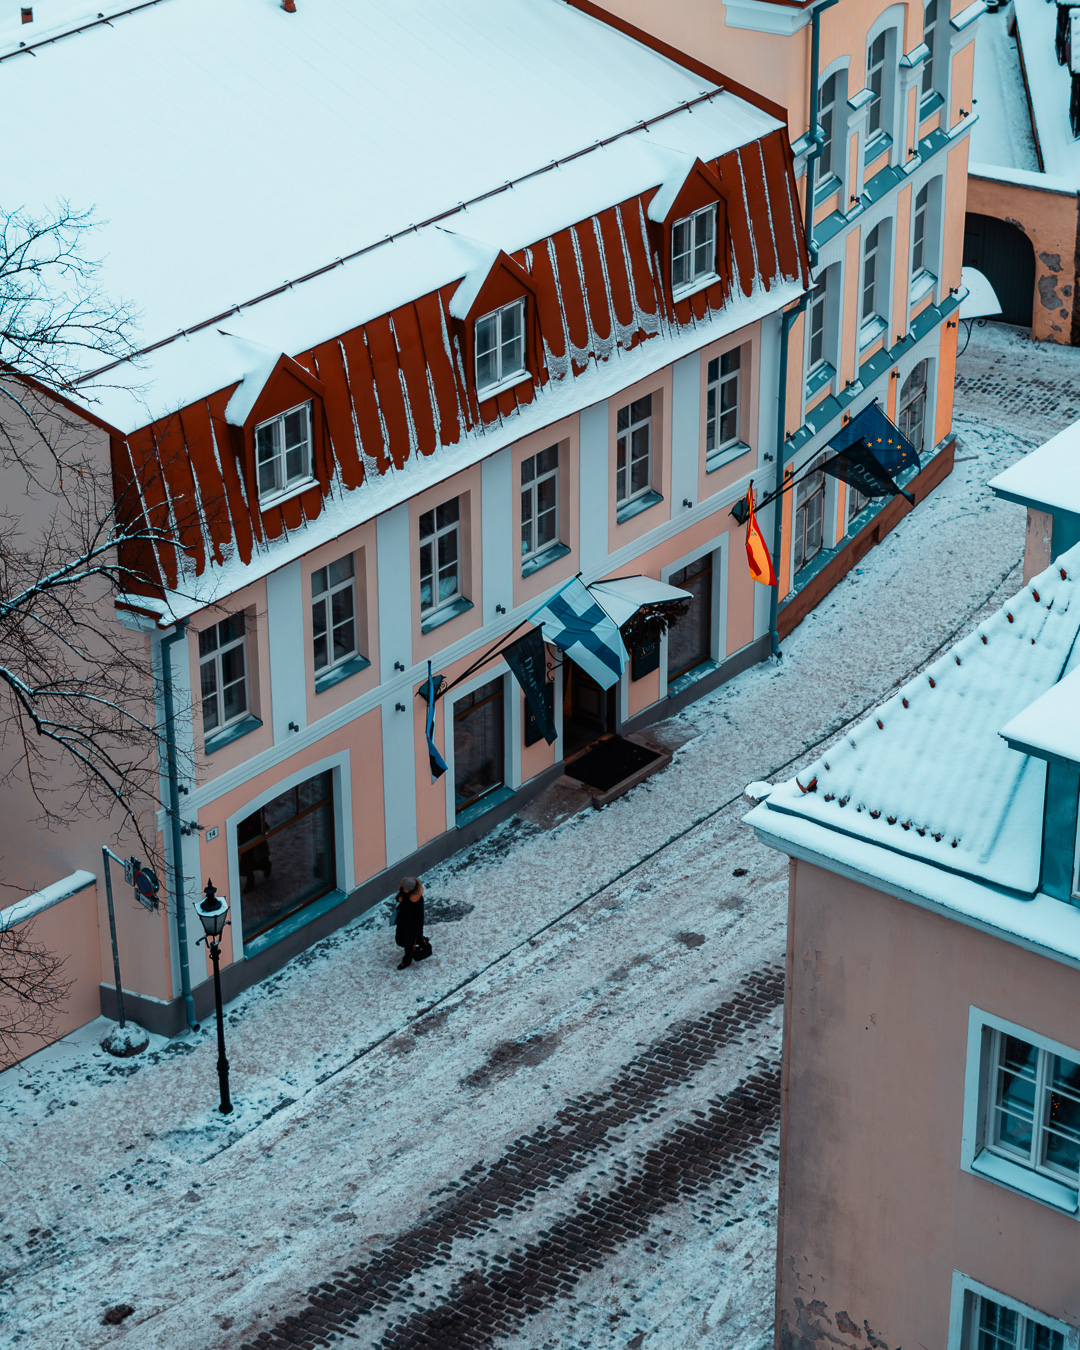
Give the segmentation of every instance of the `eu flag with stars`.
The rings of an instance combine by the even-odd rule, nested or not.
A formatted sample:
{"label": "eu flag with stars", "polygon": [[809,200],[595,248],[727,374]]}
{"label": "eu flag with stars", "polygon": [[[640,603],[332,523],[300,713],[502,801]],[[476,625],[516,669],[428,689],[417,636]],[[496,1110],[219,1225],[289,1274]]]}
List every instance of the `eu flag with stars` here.
{"label": "eu flag with stars", "polygon": [[860,440],[865,442],[885,470],[893,477],[913,465],[921,469],[920,457],[914,445],[886,415],[877,403],[871,403],[859,413],[830,440],[829,447],[839,453]]}

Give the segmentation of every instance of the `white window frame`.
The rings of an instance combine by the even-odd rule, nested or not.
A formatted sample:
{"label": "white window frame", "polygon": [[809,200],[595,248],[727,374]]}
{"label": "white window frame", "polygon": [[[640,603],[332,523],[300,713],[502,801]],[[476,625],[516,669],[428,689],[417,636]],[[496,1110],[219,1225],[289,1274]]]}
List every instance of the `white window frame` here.
{"label": "white window frame", "polygon": [[[526,355],[525,298],[521,297],[476,319],[474,323],[474,370],[478,395],[488,397],[529,377]],[[505,364],[506,346],[503,336],[504,316],[515,311],[519,316],[519,333],[516,339],[512,339],[520,344],[520,361],[511,369]],[[483,347],[483,354],[495,352],[497,378],[481,385],[480,371],[482,326],[491,322],[494,335],[494,345]]]}
{"label": "white window frame", "polygon": [[[311,576],[312,638],[312,659],[316,680],[359,655],[359,637],[355,557],[350,553],[320,568],[314,569]],[[335,596],[347,591],[351,597],[351,620],[353,640],[351,650],[340,656],[334,656],[334,643],[335,627],[342,627],[333,623],[333,600]],[[315,611],[320,608],[323,612],[325,626],[324,631],[327,644],[327,661],[321,665],[316,664],[315,649],[316,638],[315,623]],[[352,565],[352,570],[344,580],[331,584],[329,580],[329,568],[347,558]],[[326,572],[326,588],[317,595],[314,590],[315,578],[321,572]]]}
{"label": "white window frame", "polygon": [[[561,542],[561,509],[559,476],[561,469],[560,445],[555,444],[522,459],[519,474],[521,501],[521,527],[523,535],[526,522],[526,497],[529,503],[529,518],[533,533],[533,548],[528,551],[522,550],[520,560],[523,565]],[[554,524],[554,537],[541,545],[536,540],[536,523],[538,519],[538,490],[540,485],[553,480],[555,493]],[[552,450],[555,452],[555,466],[538,475],[535,471],[529,483],[524,482],[525,466]]]}
{"label": "white window frame", "polygon": [[929,249],[929,216],[931,204],[931,183],[928,181],[919,188],[913,191],[911,275],[913,280],[919,273],[930,270],[925,266]]}
{"label": "white window frame", "polygon": [[[671,235],[672,294],[676,299],[704,286],[717,278],[716,266],[717,248],[717,203],[711,203],[674,222]],[[677,259],[688,259],[688,270],[687,279],[680,283],[676,283]],[[699,244],[696,239],[699,222],[705,222],[705,240]],[[698,269],[698,252],[704,250],[706,256],[702,268]],[[680,232],[686,230],[687,247],[680,247]]]}
{"label": "white window frame", "polygon": [[[808,306],[807,321],[807,373],[811,374],[828,364],[833,364],[829,359],[829,314],[828,310],[829,302],[828,285],[829,269],[825,268],[814,289]],[[815,322],[820,316],[821,355],[815,360],[813,353],[815,333]]]}
{"label": "white window frame", "polygon": [[[828,495],[828,486],[827,477],[823,472],[823,466],[827,457],[824,451],[819,451],[802,466],[794,476],[798,480],[794,486],[795,498],[793,502],[791,544],[792,572],[794,576],[830,546],[826,541],[825,526],[827,517]],[[811,499],[819,494],[819,490],[822,499],[821,512],[821,542],[818,548],[808,557],[804,555],[801,563],[796,566],[796,529],[798,525],[800,512],[804,512]],[[800,504],[799,492],[810,479],[811,474],[822,471],[822,483],[805,495]]]}
{"label": "white window frame", "polygon": [[[420,613],[422,620],[429,618],[442,608],[454,604],[463,597],[462,585],[463,581],[462,497],[457,496],[420,512],[418,525],[419,551]],[[441,599],[439,595],[439,540],[451,534],[456,535],[456,588],[453,594]],[[430,541],[432,568],[431,574],[432,584],[431,595],[433,600],[428,606],[423,605],[424,551]],[[451,522],[443,526],[438,525],[438,508],[447,506],[451,502],[457,502],[457,517]],[[428,535],[423,534],[423,517],[428,514],[432,516],[434,531]]]}
{"label": "white window frame", "polygon": [[[870,345],[887,330],[891,293],[892,259],[891,232],[888,220],[883,218],[866,228],[863,236],[859,280],[859,322],[858,341],[860,350]],[[867,263],[873,258],[874,276],[871,308],[867,313]]]}
{"label": "white window frame", "polygon": [[947,1350],[975,1350],[977,1326],[978,1301],[985,1299],[1016,1313],[1026,1321],[1035,1323],[1061,1335],[1063,1339],[1063,1350],[1077,1350],[1080,1345],[1080,1330],[1023,1303],[1011,1296],[986,1285],[959,1271],[953,1271]]}
{"label": "white window frame", "polygon": [[[924,61],[920,77],[919,99],[921,104],[936,92],[937,62],[937,54],[938,40],[944,27],[941,0],[923,0],[923,40],[929,51],[929,55]],[[928,23],[927,16],[931,11],[933,16]],[[944,16],[946,25],[949,17],[947,13]]]}
{"label": "white window frame", "polygon": [[[242,610],[221,620],[202,631],[217,631],[221,623],[239,619],[243,627],[241,634],[222,645],[219,640],[213,650],[205,655],[199,653],[199,702],[202,718],[204,740],[212,740],[225,731],[252,715],[251,704],[250,668],[248,649],[248,622],[246,612]],[[241,648],[244,666],[242,679],[231,683],[243,685],[244,707],[231,718],[225,719],[223,693],[225,685],[221,662],[223,654]],[[205,704],[210,696],[203,694],[202,678],[203,668],[213,666],[215,678],[215,687],[212,696],[216,706],[217,723],[212,727],[206,728]]]}
{"label": "white window frame", "polygon": [[969,1028],[964,1090],[964,1109],[960,1167],[966,1172],[1017,1192],[1058,1211],[1077,1215],[1079,1198],[1077,1185],[1068,1185],[1061,1176],[1018,1161],[1016,1156],[990,1143],[993,1085],[994,1049],[999,1035],[1014,1036],[1036,1047],[1047,1055],[1061,1055],[1073,1061],[1080,1061],[1080,1051],[972,1006],[969,1012]]}
{"label": "white window frame", "polygon": [[926,368],[926,377],[921,392],[924,402],[923,425],[921,442],[916,444],[916,438],[909,437],[917,453],[922,456],[926,440],[926,429],[930,425],[934,410],[931,399],[933,363],[930,357],[922,357],[913,362],[902,377],[898,373],[896,411],[896,425],[902,429],[904,414],[909,406],[919,398],[918,392],[907,404],[902,402],[905,388],[918,367],[925,362]]}
{"label": "white window frame", "polygon": [[[522,786],[523,698],[505,663],[500,661],[458,686],[439,703],[441,714],[437,713],[437,723],[441,717],[443,732],[443,756],[448,771],[444,774],[447,830],[457,827],[457,813],[455,795],[456,770],[454,748],[454,715],[457,702],[497,678],[503,677],[504,739],[504,786],[515,792]],[[558,694],[555,699],[556,736],[562,736],[562,702]],[[560,753],[560,742],[557,738],[556,753]]]}
{"label": "white window frame", "polygon": [[[742,443],[743,405],[742,373],[745,349],[739,345],[714,356],[706,363],[706,456],[712,457]],[[734,412],[735,434],[721,441],[719,435],[724,415]],[[734,389],[734,403],[727,407],[723,407],[723,398]],[[734,357],[739,362],[734,368],[725,370],[725,363]],[[715,380],[709,377],[714,361],[717,367],[717,375]]]}
{"label": "white window frame", "polygon": [[[843,110],[846,106],[846,91],[841,87],[846,83],[843,78],[845,70],[837,69],[826,75],[819,85],[818,106],[818,124],[822,131],[823,139],[818,165],[821,173],[821,182],[842,177],[836,162],[841,139],[838,134],[842,120],[846,129],[846,121],[843,117]],[[830,130],[827,137],[824,133],[824,118],[827,113],[830,117]],[[825,91],[832,82],[832,97],[826,102]]]}
{"label": "white window frame", "polygon": [[[887,29],[868,39],[866,47],[866,62],[865,87],[871,91],[872,97],[868,103],[867,122],[868,144],[882,136],[890,134],[889,121],[889,93],[887,77],[890,52],[890,35]],[[873,85],[873,75],[880,72],[880,89],[875,93]],[[880,61],[874,58],[874,49],[880,42],[881,46]],[[873,125],[876,111],[878,126]]]}
{"label": "white window frame", "polygon": [[[628,412],[628,426],[622,430],[618,430],[618,416],[616,416],[616,511],[653,492],[653,481],[655,438],[655,393],[650,392],[630,401],[624,405]],[[627,489],[632,485],[632,465],[636,462],[632,457],[633,432],[642,427],[648,427],[648,450],[644,457],[647,468],[645,485],[623,497],[619,496],[619,470],[618,463],[619,449],[625,440],[626,451],[625,478]],[[650,402],[650,410],[647,417],[635,421],[633,417],[633,404],[647,398]]]}
{"label": "white window frame", "polygon": [[[258,499],[261,508],[265,508],[294,495],[315,483],[313,470],[312,419],[312,401],[308,400],[258,424],[255,428],[255,468]],[[300,445],[302,452],[302,467],[297,473],[289,475],[287,465],[287,449],[285,441],[286,419],[299,412],[304,413],[305,435]],[[273,456],[265,460],[260,459],[260,434],[269,428],[276,428],[275,444]],[[264,463],[274,465],[275,485],[264,491],[262,487],[262,468]]]}

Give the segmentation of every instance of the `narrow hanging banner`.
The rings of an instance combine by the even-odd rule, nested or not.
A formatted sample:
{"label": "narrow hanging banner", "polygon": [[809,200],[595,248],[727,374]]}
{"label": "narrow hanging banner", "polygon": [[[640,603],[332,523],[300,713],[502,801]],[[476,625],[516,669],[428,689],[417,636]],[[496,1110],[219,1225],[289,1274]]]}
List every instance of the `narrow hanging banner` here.
{"label": "narrow hanging banner", "polygon": [[425,728],[431,777],[433,783],[446,772],[447,766],[434,741],[436,698],[436,690],[429,660],[426,693],[427,704]]}
{"label": "narrow hanging banner", "polygon": [[549,696],[546,662],[545,646],[541,631],[534,627],[502,651],[501,655],[520,685],[540,733],[550,746],[556,739],[552,703]]}
{"label": "narrow hanging banner", "polygon": [[777,579],[769,552],[757,523],[753,501],[753,488],[751,484],[746,497],[746,537],[745,544],[748,564],[751,575],[755,581],[768,586],[777,586]]}

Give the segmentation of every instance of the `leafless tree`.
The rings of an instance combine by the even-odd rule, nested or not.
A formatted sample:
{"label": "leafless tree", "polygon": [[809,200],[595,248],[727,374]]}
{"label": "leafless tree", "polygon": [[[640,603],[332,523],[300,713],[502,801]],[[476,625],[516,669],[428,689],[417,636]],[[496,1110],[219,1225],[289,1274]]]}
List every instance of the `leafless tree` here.
{"label": "leafless tree", "polygon": [[[134,829],[146,854],[154,857],[156,833],[146,824],[157,801],[157,747],[148,641],[115,621],[114,596],[138,583],[130,561],[176,545],[146,523],[135,502],[116,501],[107,436],[77,411],[76,382],[85,371],[130,354],[134,320],[129,308],[105,298],[96,285],[97,265],[87,254],[93,223],[90,215],[62,205],[46,216],[0,212],[0,781],[19,781],[38,805],[40,826],[55,829],[91,813],[109,822],[111,834]],[[66,988],[58,961],[31,938],[25,923],[0,935],[0,1047],[14,1036],[41,1035]]]}

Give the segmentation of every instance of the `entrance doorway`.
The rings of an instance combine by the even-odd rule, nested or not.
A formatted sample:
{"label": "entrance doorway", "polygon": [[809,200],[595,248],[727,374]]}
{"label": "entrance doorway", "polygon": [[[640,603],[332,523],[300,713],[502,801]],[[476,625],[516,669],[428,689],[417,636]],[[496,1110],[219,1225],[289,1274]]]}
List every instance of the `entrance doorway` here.
{"label": "entrance doorway", "polygon": [[244,938],[247,942],[336,887],[332,773],[328,770],[286,790],[240,822],[237,827],[238,868],[241,881],[241,910]]}
{"label": "entrance doorway", "polygon": [[564,658],[563,668],[565,673],[563,713],[563,737],[564,759],[568,759],[615,730],[615,692],[617,685],[606,691],[588,674],[568,658]]}
{"label": "entrance doorway", "polygon": [[455,797],[455,811],[460,814],[503,786],[505,781],[504,706],[504,679],[499,677],[456,701],[453,716]]}
{"label": "entrance doorway", "polygon": [[999,321],[1030,328],[1033,320],[1036,266],[1033,245],[1020,228],[997,218],[969,212],[965,218],[963,265],[978,268],[991,283],[1001,306]]}
{"label": "entrance doorway", "polygon": [[668,678],[669,684],[712,658],[712,588],[713,554],[707,554],[671,575],[667,580],[670,585],[689,592],[691,596],[688,612],[674,623],[668,633]]}

